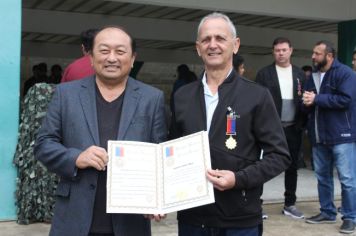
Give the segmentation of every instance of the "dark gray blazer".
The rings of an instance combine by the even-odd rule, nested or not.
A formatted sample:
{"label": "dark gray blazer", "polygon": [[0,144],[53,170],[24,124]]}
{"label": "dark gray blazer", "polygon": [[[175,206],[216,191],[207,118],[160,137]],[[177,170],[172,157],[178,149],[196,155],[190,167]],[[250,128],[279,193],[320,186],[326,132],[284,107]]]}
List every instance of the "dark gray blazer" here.
{"label": "dark gray blazer", "polygon": [[[99,139],[97,119],[95,78],[92,76],[85,79],[59,85],[56,89],[41,128],[38,134],[35,146],[35,156],[51,171],[59,175],[61,179],[56,192],[57,197],[50,235],[87,236],[90,229],[97,182],[98,173],[94,168],[82,169],[77,169],[75,165],[76,159],[81,152],[93,145],[99,146]],[[126,87],[117,139],[157,143],[165,141],[167,133],[165,119],[164,97],[161,91],[129,77]],[[115,235],[150,235],[150,222],[139,214],[113,214],[113,223]]]}

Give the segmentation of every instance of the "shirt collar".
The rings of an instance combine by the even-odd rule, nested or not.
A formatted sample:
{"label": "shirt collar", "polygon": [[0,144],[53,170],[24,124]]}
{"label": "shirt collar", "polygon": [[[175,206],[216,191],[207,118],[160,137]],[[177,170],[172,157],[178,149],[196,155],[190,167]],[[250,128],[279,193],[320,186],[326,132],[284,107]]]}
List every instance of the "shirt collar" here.
{"label": "shirt collar", "polygon": [[[202,78],[202,82],[204,90],[204,94],[206,95],[213,96],[211,92],[207,83],[207,80],[206,73],[205,71]],[[229,77],[231,74],[233,70],[233,68],[231,68],[226,78],[230,78]]]}

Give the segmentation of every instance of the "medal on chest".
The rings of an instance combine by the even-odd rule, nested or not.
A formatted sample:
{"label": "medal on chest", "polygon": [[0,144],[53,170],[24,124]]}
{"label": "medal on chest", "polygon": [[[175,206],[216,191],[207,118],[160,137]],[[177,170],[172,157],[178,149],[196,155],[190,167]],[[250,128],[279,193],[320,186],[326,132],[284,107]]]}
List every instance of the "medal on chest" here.
{"label": "medal on chest", "polygon": [[297,92],[298,96],[301,96],[302,94],[302,90],[301,83],[299,78],[297,78]]}
{"label": "medal on chest", "polygon": [[228,137],[226,141],[225,140],[225,145],[228,149],[232,150],[236,148],[237,144],[236,137],[237,136],[236,131],[236,116],[235,112],[230,108],[232,107],[227,107],[228,111],[226,117],[226,134]]}

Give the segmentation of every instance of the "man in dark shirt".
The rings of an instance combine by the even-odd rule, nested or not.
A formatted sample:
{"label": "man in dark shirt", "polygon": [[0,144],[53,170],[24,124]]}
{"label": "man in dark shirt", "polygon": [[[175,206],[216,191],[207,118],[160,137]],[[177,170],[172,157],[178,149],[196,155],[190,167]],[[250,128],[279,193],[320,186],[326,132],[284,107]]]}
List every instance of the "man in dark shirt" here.
{"label": "man in dark shirt", "polygon": [[[286,169],[290,162],[287,144],[271,96],[267,89],[241,77],[233,68],[233,54],[238,52],[240,40],[237,36],[235,27],[228,17],[220,13],[213,13],[204,17],[199,24],[196,45],[198,54],[202,59],[205,69],[200,79],[181,87],[176,93],[170,137],[176,138],[206,129],[209,133],[209,139],[212,169],[207,171],[206,176],[214,187],[215,203],[189,209],[178,212],[178,228],[180,236],[192,235],[196,236],[217,235],[222,236],[235,235],[254,236],[261,235],[262,215],[260,197],[263,184]],[[264,149],[264,158],[260,160],[261,149]]]}
{"label": "man in dark shirt", "polygon": [[56,192],[57,197],[50,235],[92,235],[122,235],[126,236],[151,235],[149,218],[161,219],[162,215],[152,215],[148,217],[138,214],[106,214],[106,166],[108,161],[107,140],[126,140],[158,143],[164,141],[166,137],[166,129],[163,92],[130,78],[129,74],[135,59],[135,42],[125,29],[117,26],[109,26],[99,31],[94,38],[94,43],[90,58],[95,71],[95,75],[70,83],[66,83],[58,85],[36,140],[35,155],[48,169],[59,175],[61,179]]}

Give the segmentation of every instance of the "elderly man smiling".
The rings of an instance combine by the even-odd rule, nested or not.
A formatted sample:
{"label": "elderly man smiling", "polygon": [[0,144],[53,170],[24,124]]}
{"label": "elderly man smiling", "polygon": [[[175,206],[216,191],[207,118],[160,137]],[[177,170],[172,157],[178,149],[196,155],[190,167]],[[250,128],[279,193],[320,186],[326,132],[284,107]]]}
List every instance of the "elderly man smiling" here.
{"label": "elderly man smiling", "polygon": [[[212,183],[215,189],[215,203],[178,212],[179,232],[180,236],[232,235],[255,236],[262,233],[259,227],[262,223],[260,197],[262,190],[263,183],[274,177],[286,169],[290,162],[287,145],[279,119],[270,94],[267,89],[239,76],[233,68],[233,54],[238,52],[240,39],[236,37],[235,27],[227,16],[219,13],[212,13],[202,19],[199,25],[196,43],[196,50],[204,63],[205,69],[202,78],[183,87],[175,93],[175,110],[170,134],[172,138],[179,137],[203,130],[209,131],[209,135],[212,169],[207,171],[206,176]],[[264,158],[260,160],[261,149],[264,149]]]}

